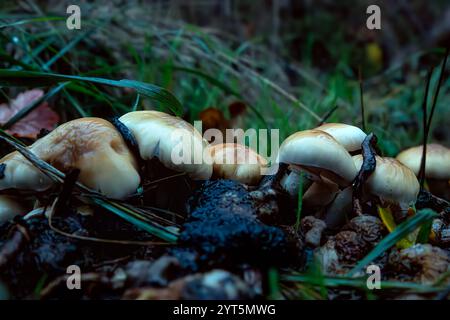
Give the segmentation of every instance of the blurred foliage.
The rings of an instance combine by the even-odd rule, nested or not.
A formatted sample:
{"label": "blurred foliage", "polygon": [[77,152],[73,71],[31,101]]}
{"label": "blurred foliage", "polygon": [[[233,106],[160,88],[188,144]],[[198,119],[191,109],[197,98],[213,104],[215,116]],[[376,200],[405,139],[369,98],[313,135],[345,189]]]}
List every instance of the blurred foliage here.
{"label": "blurred foliage", "polygon": [[[424,92],[426,71],[440,62],[450,33],[450,7],[447,1],[419,1],[379,2],[382,12],[382,30],[368,30],[365,25],[367,1],[300,1],[278,0],[257,2],[251,1],[111,1],[81,2],[82,30],[68,30],[65,25],[66,8],[70,1],[32,1],[18,2],[10,0],[1,2],[0,55],[2,68],[114,79],[132,79],[157,85],[169,90],[181,101],[185,118],[190,121],[197,119],[201,111],[209,107],[219,108],[228,116],[228,104],[238,100],[250,106],[244,120],[246,128],[280,128],[281,139],[298,130],[314,127],[325,114],[335,106],[340,106],[328,120],[360,125],[358,72],[361,68],[364,84],[364,100],[369,129],[377,134],[384,154],[392,156],[403,148],[420,143],[421,135],[420,105]],[[139,99],[133,90],[106,87],[91,83],[73,82],[53,99],[53,105],[64,119],[92,115],[107,117],[135,109],[151,108],[166,110],[160,103],[143,98]],[[436,111],[431,140],[449,145],[448,106],[450,81],[447,72]],[[4,100],[15,96],[17,90],[4,88],[1,93]],[[437,82],[436,72],[433,77],[432,86]]]}

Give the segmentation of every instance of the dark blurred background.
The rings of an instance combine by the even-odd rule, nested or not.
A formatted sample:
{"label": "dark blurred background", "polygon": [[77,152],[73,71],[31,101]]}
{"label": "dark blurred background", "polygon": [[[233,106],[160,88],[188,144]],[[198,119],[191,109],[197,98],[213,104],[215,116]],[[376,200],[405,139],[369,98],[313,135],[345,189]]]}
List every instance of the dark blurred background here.
{"label": "dark blurred background", "polygon": [[[430,87],[435,88],[439,75],[438,70],[450,41],[450,0],[425,1],[421,0],[377,1],[248,0],[74,1],[2,0],[0,19],[7,22],[45,17],[59,17],[63,19],[20,24],[0,29],[2,45],[6,53],[40,68],[58,52],[64,53],[47,71],[69,74],[93,74],[107,78],[129,78],[157,84],[171,90],[183,103],[186,119],[192,121],[199,118],[203,110],[212,107],[219,109],[229,118],[229,105],[237,101],[245,103],[250,109],[241,123],[244,127],[265,128],[279,128],[283,138],[297,130],[314,127],[321,118],[338,105],[328,121],[339,121],[361,125],[359,84],[358,79],[361,70],[368,128],[379,136],[382,150],[388,155],[395,155],[403,148],[421,143],[421,102],[423,98],[427,71],[435,67]],[[73,100],[63,96],[56,105],[64,119],[85,115],[107,116],[124,113],[136,100],[132,93],[103,88],[111,101],[107,103],[92,92],[90,96],[77,92],[74,96],[82,108],[72,108]],[[449,81],[447,67],[432,127],[431,140],[450,146],[449,117]],[[65,27],[66,9],[69,4],[79,4],[82,14],[82,29],[78,31],[69,30]],[[368,30],[366,8],[373,3],[381,8],[381,30]],[[142,99],[138,108],[164,108]],[[41,62],[26,55],[35,51]]]}

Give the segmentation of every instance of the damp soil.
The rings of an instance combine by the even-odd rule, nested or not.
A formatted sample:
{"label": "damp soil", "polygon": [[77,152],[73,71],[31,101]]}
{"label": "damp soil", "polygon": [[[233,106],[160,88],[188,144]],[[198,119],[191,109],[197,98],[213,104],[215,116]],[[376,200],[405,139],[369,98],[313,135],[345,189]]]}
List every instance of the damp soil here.
{"label": "damp soil", "polygon": [[[60,215],[52,218],[53,229],[44,215],[35,216],[26,220],[21,218],[0,227],[0,248],[10,245],[14,239],[13,235],[19,225],[26,234],[17,252],[9,256],[7,263],[2,266],[0,280],[8,287],[12,298],[27,298],[39,296],[39,292],[53,280],[65,275],[69,265],[77,265],[85,273],[106,272],[98,266],[110,265],[110,269],[106,276],[108,285],[103,287],[101,297],[112,298],[117,296],[117,290],[111,290],[114,274],[109,274],[118,268],[123,268],[128,279],[137,270],[128,268],[126,264],[142,261],[150,264],[142,270],[142,275],[154,261],[168,258],[173,259],[171,267],[159,262],[162,276],[151,282],[157,286],[180,277],[216,269],[227,270],[238,272],[246,268],[256,267],[261,270],[285,264],[290,251],[295,248],[282,228],[265,224],[258,219],[257,206],[247,186],[231,180],[218,180],[201,182],[185,204],[185,218],[180,228],[180,234],[177,244],[169,247],[105,243],[101,241],[81,240],[67,235],[104,239],[110,239],[132,241],[158,241],[146,233],[127,223],[112,214],[97,208],[94,215],[84,216],[68,208]],[[132,282],[122,286],[119,296],[137,284]],[[61,298],[75,296],[67,290],[58,290]],[[166,279],[167,268],[175,269],[172,276]],[[197,287],[191,284],[191,289]]]}

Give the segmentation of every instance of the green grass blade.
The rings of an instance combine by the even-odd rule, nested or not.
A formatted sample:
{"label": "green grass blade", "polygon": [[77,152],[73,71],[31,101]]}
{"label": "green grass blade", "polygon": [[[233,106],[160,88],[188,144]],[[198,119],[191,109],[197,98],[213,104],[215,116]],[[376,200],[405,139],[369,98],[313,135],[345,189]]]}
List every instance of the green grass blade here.
{"label": "green grass blade", "polygon": [[96,204],[113,213],[130,223],[143,230],[159,238],[174,244],[177,240],[177,235],[174,234],[164,229],[164,227],[159,228],[140,220],[113,203],[113,202],[97,198],[92,199]]}
{"label": "green grass blade", "polygon": [[70,42],[66,45],[56,54],[41,67],[45,70],[49,70],[50,66],[62,57],[74,47],[81,41],[87,37],[88,37],[90,33],[91,33],[96,29],[92,29],[87,31],[83,33],[81,33]]}
{"label": "green grass blade", "polygon": [[299,178],[299,188],[297,196],[298,196],[297,207],[296,213],[296,217],[295,230],[299,231],[298,230],[300,226],[302,209],[303,205],[303,196],[304,192],[303,191],[304,178],[304,174],[302,171],[299,175],[298,180]]}
{"label": "green grass blade", "polygon": [[4,21],[0,22],[0,29],[8,27],[10,27],[27,24],[32,23],[40,22],[57,21],[63,21],[67,19],[66,17],[59,17],[55,16],[57,17],[40,17],[28,19],[19,20],[19,21],[10,22],[6,22]]}
{"label": "green grass blade", "polygon": [[119,80],[112,80],[103,78],[66,75],[40,72],[24,71],[19,71],[4,69],[0,69],[0,86],[40,86],[73,80],[78,81],[88,82],[117,87],[134,89],[141,95],[161,103],[163,107],[167,108],[176,115],[182,115],[183,111],[181,103],[167,90],[161,87],[151,84],[138,81],[125,79]]}
{"label": "green grass blade", "polygon": [[417,236],[416,242],[424,244],[428,242],[432,228],[432,223],[434,222],[431,220],[429,220],[423,224]]}
{"label": "green grass blade", "polygon": [[[281,280],[287,282],[295,282],[304,283],[316,286],[322,286],[334,288],[343,287],[352,287],[367,290],[367,279],[363,278],[339,277],[326,277],[319,279],[303,274],[288,274],[282,276]],[[419,283],[399,281],[382,280],[381,285],[382,289],[401,290],[413,290],[417,292],[438,292],[442,290],[443,286],[431,285],[426,285]]]}

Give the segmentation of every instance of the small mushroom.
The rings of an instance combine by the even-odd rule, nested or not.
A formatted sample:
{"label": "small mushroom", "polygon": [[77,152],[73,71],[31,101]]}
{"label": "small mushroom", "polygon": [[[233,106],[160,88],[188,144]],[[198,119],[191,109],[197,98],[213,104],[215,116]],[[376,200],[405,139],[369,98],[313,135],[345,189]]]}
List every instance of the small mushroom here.
{"label": "small mushroom", "polygon": [[278,158],[278,162],[288,164],[293,168],[298,170],[302,169],[313,175],[317,181],[325,181],[329,180],[341,186],[348,186],[353,180],[357,174],[357,170],[348,151],[330,135],[324,131],[314,130],[308,130],[295,133],[287,138],[280,147]]}
{"label": "small mushroom", "polygon": [[[398,204],[401,207],[408,206],[416,202],[420,187],[418,180],[412,171],[407,167],[395,159],[392,158],[376,156],[376,169],[366,182],[366,188],[370,193],[379,197],[383,201],[390,203]],[[361,167],[363,160],[362,155],[355,155],[353,159],[357,168]]]}
{"label": "small mushroom", "polygon": [[[425,173],[427,178],[440,179],[450,179],[450,149],[447,148],[439,144],[428,144],[426,149],[426,162]],[[397,155],[396,159],[409,168],[417,175],[419,174],[423,150],[423,146],[417,146],[405,150]]]}
{"label": "small mushroom", "polygon": [[141,158],[145,160],[150,160],[155,157],[166,167],[175,171],[187,173],[192,179],[205,180],[210,178],[212,174],[212,167],[211,160],[204,157],[207,153],[208,142],[202,138],[201,134],[190,124],[182,119],[159,111],[134,111],[126,114],[119,118],[122,123],[127,126],[134,136],[138,145]]}
{"label": "small mushroom", "polygon": [[228,143],[224,144],[219,144],[210,147],[210,153],[213,163],[213,178],[229,179],[238,181],[245,184],[252,185],[257,185],[260,181],[262,176],[261,172],[263,168],[267,167],[267,161],[254,151],[247,147],[236,143]]}
{"label": "small mushroom", "polygon": [[[428,144],[426,150],[426,156],[425,177],[427,180],[428,186],[431,192],[441,197],[449,198],[450,162],[450,149],[438,144]],[[418,176],[419,174],[422,158],[423,146],[417,146],[405,150],[397,155],[396,159],[408,167]]]}
{"label": "small mushroom", "polygon": [[5,222],[14,218],[15,216],[20,215],[27,213],[27,211],[23,205],[16,200],[18,199],[12,198],[14,197],[4,195],[0,195],[0,225]]}
{"label": "small mushroom", "polygon": [[326,123],[314,129],[323,131],[329,134],[347,150],[347,151],[352,152],[357,151],[361,149],[361,145],[363,141],[367,135],[359,128],[354,126],[341,123]]}
{"label": "small mushroom", "polygon": [[[38,140],[29,147],[30,151],[40,158],[63,172],[67,172],[73,169],[80,169],[79,179],[81,183],[111,198],[122,199],[135,192],[140,182],[136,160],[127,147],[122,137],[112,124],[105,120],[98,118],[81,118],[63,124],[44,137]],[[0,190],[11,189],[43,191],[52,186],[52,181],[22,155],[16,151],[1,159],[0,164],[5,164],[4,176],[0,181]]]}

